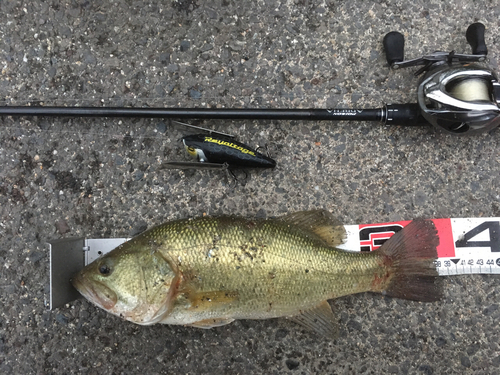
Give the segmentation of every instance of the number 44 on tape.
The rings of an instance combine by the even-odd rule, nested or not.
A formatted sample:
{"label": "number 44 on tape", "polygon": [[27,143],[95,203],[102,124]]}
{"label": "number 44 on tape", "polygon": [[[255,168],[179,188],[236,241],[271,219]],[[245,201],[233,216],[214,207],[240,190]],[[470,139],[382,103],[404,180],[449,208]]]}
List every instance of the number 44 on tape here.
{"label": "number 44 on tape", "polygon": [[[437,248],[438,258],[435,263],[439,274],[443,276],[465,274],[500,274],[500,218],[461,218],[453,219],[448,218],[444,219],[433,219],[441,242]],[[369,251],[376,250],[390,237],[412,221],[400,221],[398,222],[357,225],[346,225],[347,238],[345,243],[339,247],[346,250]]]}

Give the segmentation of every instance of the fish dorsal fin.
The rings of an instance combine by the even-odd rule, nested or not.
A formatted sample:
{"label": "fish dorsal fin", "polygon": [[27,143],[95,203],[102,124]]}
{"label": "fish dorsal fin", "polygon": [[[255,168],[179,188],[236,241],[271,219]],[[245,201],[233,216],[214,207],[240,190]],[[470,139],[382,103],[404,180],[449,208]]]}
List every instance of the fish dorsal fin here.
{"label": "fish dorsal fin", "polygon": [[338,320],[335,317],[329,303],[325,300],[318,305],[310,309],[304,311],[297,315],[287,318],[293,321],[308,329],[313,331],[320,335],[332,339],[338,338],[339,326]]}
{"label": "fish dorsal fin", "polygon": [[280,218],[285,222],[297,226],[309,233],[313,233],[328,245],[333,247],[338,246],[344,242],[346,238],[346,232],[344,227],[340,221],[333,217],[331,213],[325,210],[320,209],[318,210],[302,211],[288,214]]}

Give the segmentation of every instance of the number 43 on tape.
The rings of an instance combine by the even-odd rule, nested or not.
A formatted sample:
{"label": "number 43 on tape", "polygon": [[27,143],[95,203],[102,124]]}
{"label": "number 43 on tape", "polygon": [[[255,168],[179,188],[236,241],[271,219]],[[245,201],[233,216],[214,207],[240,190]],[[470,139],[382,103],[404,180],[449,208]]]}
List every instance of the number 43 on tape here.
{"label": "number 43 on tape", "polygon": [[[444,219],[433,219],[441,242],[437,248],[438,258],[435,263],[439,274],[443,276],[465,274],[500,274],[500,218],[448,218]],[[346,225],[347,238],[345,243],[339,247],[347,250],[370,251],[378,249],[387,239],[407,225],[411,221],[400,221],[398,222],[356,225]]]}

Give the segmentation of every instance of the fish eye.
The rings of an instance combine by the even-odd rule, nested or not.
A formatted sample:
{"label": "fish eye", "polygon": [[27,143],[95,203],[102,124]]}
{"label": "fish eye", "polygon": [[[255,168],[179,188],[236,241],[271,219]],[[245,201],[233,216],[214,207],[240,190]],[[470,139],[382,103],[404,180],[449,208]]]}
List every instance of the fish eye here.
{"label": "fish eye", "polygon": [[99,266],[99,273],[104,276],[108,276],[112,273],[112,269],[110,265],[106,263],[104,263]]}
{"label": "fish eye", "polygon": [[189,146],[186,148],[188,153],[193,156],[196,156],[197,154],[196,150],[193,146]]}

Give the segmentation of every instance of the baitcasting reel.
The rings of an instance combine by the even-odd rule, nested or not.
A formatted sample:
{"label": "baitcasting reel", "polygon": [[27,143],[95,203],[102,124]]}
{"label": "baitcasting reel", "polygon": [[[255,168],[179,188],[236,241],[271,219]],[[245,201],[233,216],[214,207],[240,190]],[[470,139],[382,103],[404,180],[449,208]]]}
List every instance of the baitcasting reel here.
{"label": "baitcasting reel", "polygon": [[480,23],[474,23],[468,27],[466,34],[467,41],[472,46],[473,55],[461,54],[453,52],[436,52],[413,60],[404,60],[404,36],[397,32],[389,32],[384,39],[384,45],[388,62],[393,69],[398,69],[411,66],[424,65],[415,75],[424,74],[418,86],[417,92],[418,106],[421,114],[426,121],[438,128],[454,134],[471,134],[489,131],[500,125],[500,84],[496,75],[491,69],[474,63],[485,62],[487,51],[484,39],[484,25]]}

